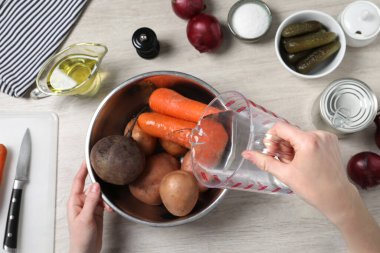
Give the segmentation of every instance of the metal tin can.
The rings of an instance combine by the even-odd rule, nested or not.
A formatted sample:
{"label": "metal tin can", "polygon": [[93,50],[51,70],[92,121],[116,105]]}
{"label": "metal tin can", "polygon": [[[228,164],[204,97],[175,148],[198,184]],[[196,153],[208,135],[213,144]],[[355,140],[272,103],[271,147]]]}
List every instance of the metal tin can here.
{"label": "metal tin can", "polygon": [[344,78],[333,81],[321,94],[318,98],[313,107],[313,122],[316,128],[333,132],[340,135],[358,132],[366,128],[372,124],[378,110],[378,102],[375,94],[367,84],[359,80],[351,78]]}

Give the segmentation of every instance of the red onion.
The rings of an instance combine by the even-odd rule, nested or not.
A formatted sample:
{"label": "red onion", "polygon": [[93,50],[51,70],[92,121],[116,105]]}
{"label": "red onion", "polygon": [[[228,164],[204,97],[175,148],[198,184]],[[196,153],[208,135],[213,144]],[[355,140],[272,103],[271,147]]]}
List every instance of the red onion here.
{"label": "red onion", "polygon": [[173,10],[176,14],[179,17],[187,20],[201,13],[206,7],[203,0],[172,0],[172,6]]}
{"label": "red onion", "polygon": [[206,14],[199,14],[191,19],[188,23],[187,28],[187,35],[188,39],[193,46],[201,53],[205,52],[209,52],[219,48],[222,43],[223,37],[221,26],[217,19],[213,16]]}
{"label": "red onion", "polygon": [[380,114],[376,116],[375,121],[377,128],[375,135],[375,140],[376,144],[380,149]]}
{"label": "red onion", "polygon": [[372,152],[362,152],[353,156],[348,163],[347,167],[348,175],[353,181],[364,189],[380,184],[380,156]]}

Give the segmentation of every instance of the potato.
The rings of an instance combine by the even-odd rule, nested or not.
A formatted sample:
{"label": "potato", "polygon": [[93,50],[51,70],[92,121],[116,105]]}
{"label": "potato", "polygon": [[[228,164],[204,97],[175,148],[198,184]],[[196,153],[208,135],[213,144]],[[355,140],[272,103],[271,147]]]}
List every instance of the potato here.
{"label": "potato", "polygon": [[199,190],[197,182],[195,178],[191,173],[182,170],[178,170],[169,173],[162,179],[159,191],[162,201],[164,205],[170,213],[176,216],[185,216],[190,213],[196,204],[199,196]]}
{"label": "potato", "polygon": [[176,157],[180,157],[184,155],[188,150],[187,148],[183,147],[180,145],[171,141],[160,139],[160,143],[164,150],[170,154]]}
{"label": "potato", "polygon": [[[191,156],[191,151],[188,151],[183,158],[181,166],[181,170],[183,170],[189,172],[193,174],[193,170]],[[198,184],[200,192],[204,192],[208,190],[208,188],[199,182],[198,183]]]}
{"label": "potato", "polygon": [[141,175],[133,182],[129,186],[130,191],[133,196],[139,200],[147,204],[152,205],[160,205],[162,202],[160,196],[159,189],[162,178],[167,174],[175,170],[179,170],[180,164],[178,160],[172,156],[166,153],[161,153],[152,156],[148,158],[146,167]]}
{"label": "potato", "polygon": [[[144,153],[149,156],[149,155],[153,154],[154,151],[156,146],[157,140],[158,139],[142,131],[142,129],[138,126],[137,122],[132,131],[132,137],[138,144]],[[127,134],[133,123],[135,119],[132,119],[127,125],[124,131],[124,135],[128,135]]]}

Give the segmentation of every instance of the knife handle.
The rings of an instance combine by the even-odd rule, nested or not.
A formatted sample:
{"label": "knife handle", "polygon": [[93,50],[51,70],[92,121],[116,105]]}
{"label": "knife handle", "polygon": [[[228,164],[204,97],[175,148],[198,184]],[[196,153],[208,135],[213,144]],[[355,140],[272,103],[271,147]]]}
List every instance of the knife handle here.
{"label": "knife handle", "polygon": [[7,219],[5,232],[4,237],[4,242],[3,247],[5,251],[12,252],[16,252],[17,244],[18,226],[19,220],[19,216],[21,204],[21,200],[24,182],[17,180],[15,180],[13,187],[9,206]]}

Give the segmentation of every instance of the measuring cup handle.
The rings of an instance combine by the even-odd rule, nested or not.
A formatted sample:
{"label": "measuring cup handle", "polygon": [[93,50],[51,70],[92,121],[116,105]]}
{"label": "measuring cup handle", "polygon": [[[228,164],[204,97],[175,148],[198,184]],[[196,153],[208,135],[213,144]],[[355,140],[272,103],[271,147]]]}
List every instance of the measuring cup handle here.
{"label": "measuring cup handle", "polygon": [[294,150],[290,143],[287,141],[275,135],[274,135],[266,133],[262,135],[256,135],[255,145],[254,149],[266,155],[272,156],[281,159],[292,160],[294,157]]}
{"label": "measuring cup handle", "polygon": [[31,98],[36,100],[50,96],[51,95],[46,94],[42,92],[37,88],[36,88],[32,90],[30,94],[30,96]]}

